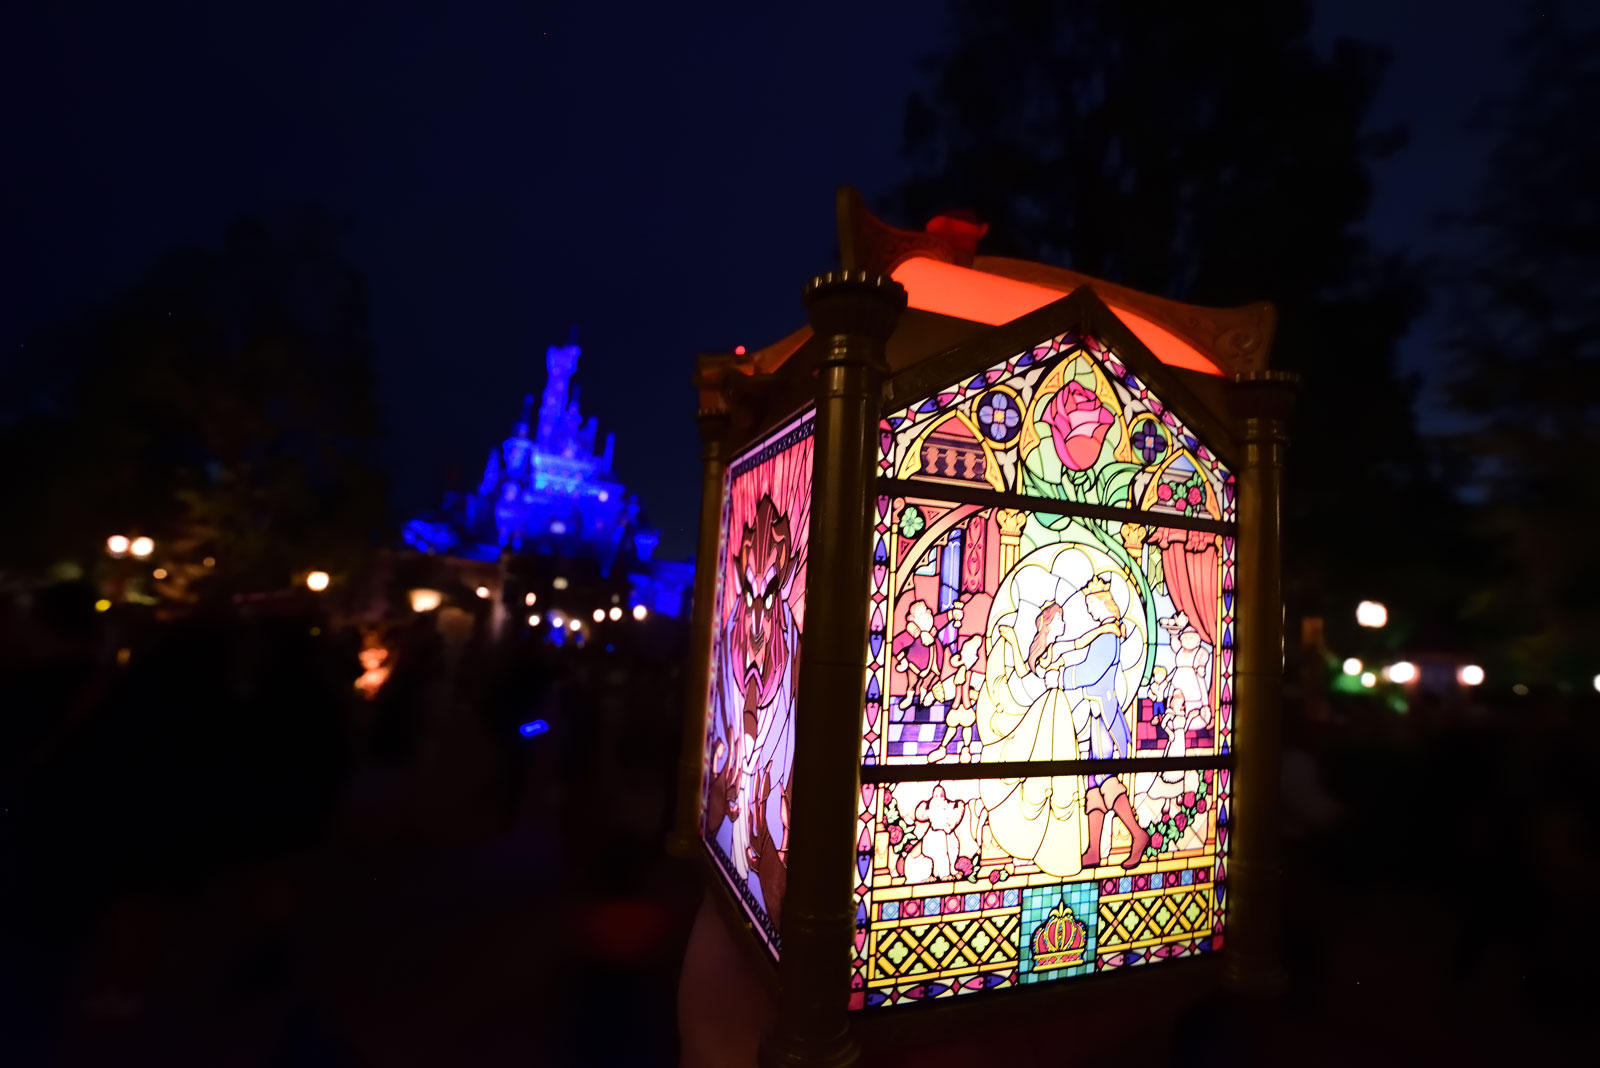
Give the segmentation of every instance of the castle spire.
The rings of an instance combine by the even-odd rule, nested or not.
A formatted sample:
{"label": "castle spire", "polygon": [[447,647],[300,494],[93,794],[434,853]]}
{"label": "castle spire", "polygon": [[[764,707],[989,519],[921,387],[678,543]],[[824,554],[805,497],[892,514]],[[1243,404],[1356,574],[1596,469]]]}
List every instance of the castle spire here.
{"label": "castle spire", "polygon": [[541,402],[538,441],[550,451],[561,452],[561,443],[558,439],[565,433],[565,417],[568,406],[569,380],[574,371],[581,351],[575,342],[565,346],[552,346],[547,349],[547,378]]}

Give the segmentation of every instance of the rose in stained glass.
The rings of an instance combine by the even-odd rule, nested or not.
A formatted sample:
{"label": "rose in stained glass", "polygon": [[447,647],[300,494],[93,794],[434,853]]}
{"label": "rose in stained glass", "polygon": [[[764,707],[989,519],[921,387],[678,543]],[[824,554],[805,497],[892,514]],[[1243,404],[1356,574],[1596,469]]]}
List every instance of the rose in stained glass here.
{"label": "rose in stained glass", "polygon": [[985,435],[995,442],[1003,443],[1011,441],[1019,432],[1021,425],[1021,413],[1016,400],[1008,394],[1000,391],[993,391],[981,397],[977,410],[979,423]]}
{"label": "rose in stained glass", "polygon": [[1080,471],[1089,468],[1098,457],[1106,435],[1113,421],[1112,414],[1092,391],[1074,380],[1056,394],[1045,408],[1043,419],[1050,427],[1058,457],[1067,470]]}
{"label": "rose in stained glass", "polygon": [[913,505],[905,509],[900,518],[899,531],[902,536],[909,539],[914,538],[925,528],[926,522],[922,512]]}

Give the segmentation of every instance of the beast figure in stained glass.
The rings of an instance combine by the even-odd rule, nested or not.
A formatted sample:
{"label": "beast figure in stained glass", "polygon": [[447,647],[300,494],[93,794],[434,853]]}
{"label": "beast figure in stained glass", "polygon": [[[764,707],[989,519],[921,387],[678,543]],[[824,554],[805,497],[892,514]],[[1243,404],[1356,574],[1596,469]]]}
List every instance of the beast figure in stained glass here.
{"label": "beast figure in stained glass", "polygon": [[732,828],[731,860],[742,878],[754,869],[759,879],[765,910],[776,926],[785,880],[788,814],[788,777],[792,759],[792,711],[799,664],[799,631],[789,601],[797,563],[790,521],[768,495],[758,500],[752,522],[743,526],[733,560],[738,595],[726,624],[721,717],[729,730],[728,781],[721,789]]}

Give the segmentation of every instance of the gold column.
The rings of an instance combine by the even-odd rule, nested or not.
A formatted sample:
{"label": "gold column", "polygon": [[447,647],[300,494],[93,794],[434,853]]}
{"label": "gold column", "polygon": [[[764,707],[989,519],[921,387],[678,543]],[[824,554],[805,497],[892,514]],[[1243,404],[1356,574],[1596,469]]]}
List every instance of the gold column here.
{"label": "gold column", "polygon": [[996,520],[1000,528],[998,563],[999,573],[1003,575],[1008,574],[1015,566],[1020,556],[1020,538],[1026,522],[1026,514],[1020,510],[1004,509],[996,513]]}
{"label": "gold column", "polygon": [[892,280],[867,271],[847,270],[814,277],[803,294],[814,334],[824,347],[816,377],[816,442],[808,552],[807,609],[795,715],[788,883],[781,921],[780,994],[774,1030],[761,1045],[760,1062],[766,1068],[839,1068],[856,1064],[861,1054],[849,1030],[848,992],[853,925],[852,887],[859,780],[859,731],[865,675],[877,426],[886,371],[885,345],[907,303],[904,289]]}
{"label": "gold column", "polygon": [[1281,567],[1281,492],[1287,418],[1297,378],[1284,372],[1258,371],[1236,377],[1233,393],[1245,443],[1244,467],[1238,472],[1237,657],[1235,673],[1234,759],[1227,948],[1224,954],[1228,983],[1238,992],[1267,995],[1280,991],[1285,983],[1278,947],[1283,876],[1278,832],[1281,794],[1281,726],[1284,656],[1284,615]]}
{"label": "gold column", "polygon": [[697,420],[702,442],[703,479],[697,546],[697,564],[692,599],[690,640],[687,655],[680,763],[675,824],[668,840],[668,851],[678,857],[691,857],[698,850],[702,761],[713,633],[717,623],[715,593],[729,422],[725,398],[718,387],[723,370],[732,362],[726,356],[700,356],[696,379],[701,394]]}

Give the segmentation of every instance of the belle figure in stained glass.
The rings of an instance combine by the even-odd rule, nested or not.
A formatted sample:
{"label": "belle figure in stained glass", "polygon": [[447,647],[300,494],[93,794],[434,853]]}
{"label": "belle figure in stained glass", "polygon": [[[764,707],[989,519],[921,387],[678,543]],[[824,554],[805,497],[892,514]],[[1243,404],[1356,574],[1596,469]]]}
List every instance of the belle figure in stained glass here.
{"label": "belle figure in stained glass", "polygon": [[[996,680],[1014,697],[1031,697],[1020,717],[1009,713],[1010,702],[998,702],[990,724],[994,734],[994,759],[1003,762],[1076,758],[1079,746],[1073,724],[1073,697],[1062,688],[1057,660],[1067,652],[1060,640],[1065,629],[1061,604],[1047,601],[1034,619],[1034,635],[1025,653],[1013,626],[1003,624],[996,628],[1000,646],[990,655],[1002,661],[1005,680]],[[1084,842],[1082,777],[1070,775],[984,779],[980,788],[994,839],[1015,857],[1032,859],[1042,870],[1065,878],[1079,873]]]}

